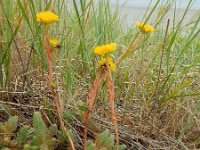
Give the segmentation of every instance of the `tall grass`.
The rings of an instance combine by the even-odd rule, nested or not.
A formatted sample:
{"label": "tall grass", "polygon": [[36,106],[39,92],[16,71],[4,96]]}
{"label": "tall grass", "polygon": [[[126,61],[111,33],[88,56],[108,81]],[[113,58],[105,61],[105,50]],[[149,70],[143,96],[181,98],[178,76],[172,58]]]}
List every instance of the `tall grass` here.
{"label": "tall grass", "polygon": [[[118,51],[112,56],[116,58],[133,43],[139,34],[139,30],[134,26],[130,28],[126,28],[126,23],[121,20],[119,16],[120,10],[118,7],[112,10],[109,0],[99,0],[98,2],[91,0],[74,0],[70,1],[60,0],[51,0],[47,1],[39,0],[0,0],[0,82],[2,91],[12,91],[17,92],[30,91],[34,91],[42,97],[40,103],[49,109],[53,107],[47,102],[48,96],[46,92],[47,74],[48,64],[44,49],[44,27],[36,22],[36,16],[38,12],[45,10],[50,10],[55,12],[59,15],[61,19],[60,23],[52,26],[50,35],[59,38],[62,46],[58,52],[55,52],[54,58],[55,64],[54,68],[59,100],[65,115],[68,116],[70,110],[74,119],[71,120],[81,120],[81,115],[77,111],[77,101],[86,99],[87,92],[92,87],[92,83],[97,75],[97,67],[96,63],[98,59],[94,56],[93,52],[94,46],[114,42],[118,44]],[[168,13],[176,4],[175,0],[158,0],[153,7],[148,7],[144,16],[139,20],[155,26],[156,32],[150,35],[143,36],[138,46],[125,56],[122,62],[117,66],[117,71],[114,75],[116,99],[116,107],[119,107],[121,119],[120,129],[122,134],[129,130],[124,125],[127,120],[135,120],[135,128],[130,130],[130,132],[136,132],[153,140],[152,136],[157,136],[156,140],[177,141],[172,147],[175,149],[181,148],[185,149],[195,148],[199,143],[199,119],[200,77],[200,41],[199,37],[200,33],[200,14],[199,10],[187,23],[185,20],[194,0],[190,0],[181,18],[176,18],[177,10],[175,6],[174,13],[174,18],[166,18]],[[103,83],[97,99],[98,103],[107,102],[105,88]],[[97,106],[97,115],[104,116],[105,111],[99,111],[103,107]],[[47,111],[49,118],[53,120],[53,112]],[[68,121],[68,126],[75,130],[73,126],[73,122]],[[77,136],[81,139],[80,132]],[[120,105],[124,108],[120,110]],[[191,136],[194,131],[196,133]]]}

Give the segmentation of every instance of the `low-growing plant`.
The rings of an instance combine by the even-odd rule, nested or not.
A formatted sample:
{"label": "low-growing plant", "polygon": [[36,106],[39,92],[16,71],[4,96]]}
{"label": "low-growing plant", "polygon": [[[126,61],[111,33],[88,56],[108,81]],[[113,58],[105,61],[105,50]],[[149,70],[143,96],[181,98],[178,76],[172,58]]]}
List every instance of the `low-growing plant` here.
{"label": "low-growing plant", "polygon": [[[115,150],[116,148],[114,136],[111,134],[110,133],[108,130],[106,130],[104,131],[98,135],[94,143],[90,140],[87,142],[87,150],[97,150],[95,149],[102,150]],[[119,150],[125,150],[126,146],[124,145],[119,145]]]}
{"label": "low-growing plant", "polygon": [[0,132],[2,139],[1,137],[0,144],[1,148],[11,148],[29,150],[36,149],[53,150],[56,146],[56,137],[58,133],[57,125],[53,124],[48,128],[42,118],[40,113],[39,112],[35,112],[33,118],[33,127],[25,126],[21,127],[18,131],[17,129],[18,125],[18,117],[16,116],[9,118],[5,123],[1,123],[0,126]]}

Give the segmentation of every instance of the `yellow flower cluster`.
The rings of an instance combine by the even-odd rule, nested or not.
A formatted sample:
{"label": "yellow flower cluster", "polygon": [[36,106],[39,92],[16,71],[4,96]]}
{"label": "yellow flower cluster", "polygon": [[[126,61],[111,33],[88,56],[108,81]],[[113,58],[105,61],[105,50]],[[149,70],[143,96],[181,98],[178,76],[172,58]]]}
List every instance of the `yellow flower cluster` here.
{"label": "yellow flower cluster", "polygon": [[109,54],[115,51],[117,47],[118,46],[114,43],[109,44],[100,46],[99,46],[94,49],[94,53],[97,55],[103,56],[104,58],[104,56]]}
{"label": "yellow flower cluster", "polygon": [[141,31],[141,32],[145,34],[150,33],[155,31],[155,28],[153,26],[142,24],[144,23],[138,23],[140,22],[136,23],[136,25]]}
{"label": "yellow flower cluster", "polygon": [[57,48],[59,44],[59,41],[55,38],[51,39],[50,38],[50,43],[52,47],[53,48]]}
{"label": "yellow flower cluster", "polygon": [[46,25],[51,24],[49,23],[59,22],[59,15],[58,17],[55,13],[48,11],[43,11],[45,12],[40,12],[37,16],[37,22],[42,23]]}
{"label": "yellow flower cluster", "polygon": [[98,61],[99,67],[106,66],[107,60],[110,67],[111,71],[115,72],[116,70],[116,65],[114,63],[112,58],[108,57],[109,58],[102,58],[99,62]]}

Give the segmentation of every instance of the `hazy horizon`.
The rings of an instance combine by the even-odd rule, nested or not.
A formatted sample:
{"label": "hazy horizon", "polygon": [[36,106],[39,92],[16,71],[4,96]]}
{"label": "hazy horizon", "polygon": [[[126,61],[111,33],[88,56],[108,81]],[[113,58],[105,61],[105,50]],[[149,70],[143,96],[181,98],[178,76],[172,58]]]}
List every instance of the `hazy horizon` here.
{"label": "hazy horizon", "polygon": [[[114,5],[118,2],[120,6],[121,5],[125,4],[124,7],[147,7],[149,5],[150,1],[151,0],[110,0],[111,4]],[[182,9],[186,8],[190,0],[177,0],[176,4],[177,8]],[[196,2],[195,0],[191,8],[194,9],[200,9],[200,0],[196,0]],[[152,6],[158,1],[156,0],[152,0]],[[160,0],[162,1],[160,2],[164,1],[163,2],[167,0]]]}
{"label": "hazy horizon", "polygon": [[[118,3],[120,7],[120,15],[122,20],[126,22],[130,25],[134,24],[135,21],[140,20],[141,20],[141,17],[143,17],[150,2],[150,0],[115,0],[110,0],[113,11],[115,9],[116,3],[117,1],[120,3]],[[176,20],[180,19],[183,15],[185,11],[184,9],[187,7],[189,0],[181,0],[177,0],[176,7],[177,5],[176,16]],[[188,22],[200,8],[200,0],[198,1],[196,1],[188,12],[184,20],[185,23]],[[172,9],[167,13],[166,18],[166,19],[168,18],[173,19],[174,15],[174,10]],[[152,0],[152,7],[158,1],[156,0]],[[165,0],[161,0],[161,3],[167,1]],[[154,11],[156,12],[159,10],[157,9]],[[196,7],[198,6],[199,8]],[[179,2],[181,1],[181,3]]]}

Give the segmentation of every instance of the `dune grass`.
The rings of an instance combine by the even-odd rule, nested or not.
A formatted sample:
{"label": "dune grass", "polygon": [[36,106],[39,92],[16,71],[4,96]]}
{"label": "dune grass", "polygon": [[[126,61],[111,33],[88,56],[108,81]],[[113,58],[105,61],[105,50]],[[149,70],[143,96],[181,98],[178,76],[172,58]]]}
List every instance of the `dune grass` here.
{"label": "dune grass", "polygon": [[[50,36],[59,39],[61,48],[53,53],[54,59],[54,79],[61,112],[66,126],[77,149],[83,149],[82,133],[83,135],[84,114],[87,109],[86,101],[88,92],[92,87],[93,82],[98,75],[97,62],[99,58],[95,56],[93,50],[96,46],[114,42],[118,45],[117,51],[111,55],[116,60],[122,52],[129,48],[136,40],[140,33],[134,24],[131,28],[127,28],[126,23],[120,17],[120,8],[111,9],[109,0],[102,0],[98,2],[91,0],[50,0],[46,1],[40,0],[0,0],[0,82],[1,86],[0,99],[0,121],[5,122],[9,117],[18,116],[18,127],[32,126],[33,111],[40,111],[44,122],[39,118],[38,124],[45,128],[45,134],[55,146],[47,148],[61,149],[65,147],[70,147],[66,137],[59,130],[55,140],[52,136],[47,136],[48,130],[54,130],[53,124],[57,123],[55,110],[52,103],[52,98],[48,83],[48,62],[45,49],[45,29],[43,25],[37,23],[36,16],[40,11],[49,10],[60,16],[60,22],[51,26]],[[188,22],[184,22],[194,0],[190,0],[181,18],[176,18],[178,10],[174,9],[174,18],[167,18],[167,13],[175,6],[176,0],[158,0],[153,7],[148,7],[144,16],[138,21],[153,25],[155,29],[154,33],[142,36],[137,45],[126,54],[117,66],[117,71],[113,74],[114,82],[116,114],[119,126],[119,139],[121,144],[125,144],[128,149],[154,149],[158,148],[167,149],[198,149],[200,145],[200,124],[199,120],[200,114],[200,17],[199,10]],[[114,134],[114,129],[110,120],[110,111],[106,81],[102,81],[96,99],[94,114],[89,125],[88,138],[94,142],[90,142],[89,148],[93,149],[95,137],[104,136],[114,141],[112,136],[107,135],[107,131],[100,134],[103,130],[108,129]],[[20,133],[25,132],[29,135],[29,130],[23,129]],[[98,138],[96,145],[105,145],[100,143]],[[33,127],[38,131],[37,122]],[[4,147],[0,139],[0,147]],[[13,123],[17,122],[15,117]],[[0,133],[0,137],[4,135]]]}

